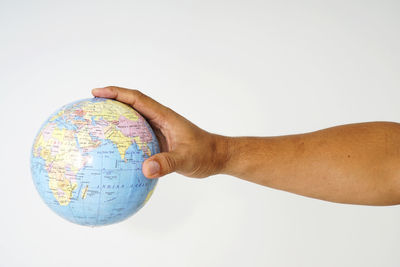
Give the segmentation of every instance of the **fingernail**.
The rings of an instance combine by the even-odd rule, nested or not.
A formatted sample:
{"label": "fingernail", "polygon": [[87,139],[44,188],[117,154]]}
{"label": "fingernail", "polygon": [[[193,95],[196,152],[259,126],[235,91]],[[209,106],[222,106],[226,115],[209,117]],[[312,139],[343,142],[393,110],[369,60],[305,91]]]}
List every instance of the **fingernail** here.
{"label": "fingernail", "polygon": [[152,176],[159,173],[160,171],[160,166],[158,162],[154,160],[151,161],[147,163],[148,168],[148,172],[150,176]]}
{"label": "fingernail", "polygon": [[96,88],[92,89],[92,92],[95,93],[101,90],[103,88]]}

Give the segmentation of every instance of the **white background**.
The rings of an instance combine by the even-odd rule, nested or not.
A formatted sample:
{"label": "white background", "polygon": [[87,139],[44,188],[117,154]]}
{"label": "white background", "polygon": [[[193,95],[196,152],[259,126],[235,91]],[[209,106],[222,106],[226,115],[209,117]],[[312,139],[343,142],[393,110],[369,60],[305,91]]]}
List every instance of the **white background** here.
{"label": "white background", "polygon": [[227,135],[246,135],[267,136],[299,133],[346,123],[377,120],[400,121],[400,2],[394,1],[232,1],[224,0],[178,1],[174,0],[118,1],[0,1],[0,266],[292,266],[400,266],[400,207],[369,207],[334,204],[274,190],[227,176],[220,175],[202,180],[188,179],[176,174],[163,178],[149,203],[138,214],[119,224],[98,228],[87,228],[67,222],[50,211],[41,200],[30,177],[29,155],[34,136],[44,120],[59,107],[74,100],[90,97],[90,88],[109,85],[137,88],[180,113],[206,130]]}

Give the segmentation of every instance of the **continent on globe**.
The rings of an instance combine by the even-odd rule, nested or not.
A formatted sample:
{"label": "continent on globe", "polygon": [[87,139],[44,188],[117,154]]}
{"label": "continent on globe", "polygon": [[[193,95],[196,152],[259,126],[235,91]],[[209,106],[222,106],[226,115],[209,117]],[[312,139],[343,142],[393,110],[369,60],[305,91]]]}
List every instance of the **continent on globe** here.
{"label": "continent on globe", "polygon": [[50,208],[65,219],[78,224],[94,226],[110,224],[121,221],[137,212],[148,200],[153,192],[157,179],[148,179],[143,175],[141,168],[143,161],[154,154],[159,152],[159,145],[156,137],[150,126],[142,116],[131,107],[115,100],[100,98],[94,98],[77,101],[64,106],[57,111],[43,124],[34,141],[31,157],[31,169],[34,183],[41,197]]}

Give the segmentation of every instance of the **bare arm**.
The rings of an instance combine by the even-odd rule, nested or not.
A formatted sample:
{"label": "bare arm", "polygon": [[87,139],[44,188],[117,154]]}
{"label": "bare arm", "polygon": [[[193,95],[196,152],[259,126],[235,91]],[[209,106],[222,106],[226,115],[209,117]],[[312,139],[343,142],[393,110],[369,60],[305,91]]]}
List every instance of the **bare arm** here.
{"label": "bare arm", "polygon": [[387,205],[400,204],[400,125],[396,123],[378,122],[344,125],[304,134],[274,137],[225,137],[206,132],[173,111],[138,91],[114,87],[107,87],[92,91],[95,96],[114,98],[131,105],[145,116],[155,131],[161,145],[161,153],[154,155],[143,163],[143,172],[149,178],[156,178],[175,171],[186,176],[199,178],[221,173],[227,174],[262,185],[302,195],[334,202],[371,205]]}
{"label": "bare arm", "polygon": [[230,158],[223,172],[256,183],[306,196],[335,202],[374,205],[400,204],[400,124],[385,122],[373,122],[338,126],[310,133],[278,137],[255,138],[249,137],[229,138],[232,143],[229,153]]}

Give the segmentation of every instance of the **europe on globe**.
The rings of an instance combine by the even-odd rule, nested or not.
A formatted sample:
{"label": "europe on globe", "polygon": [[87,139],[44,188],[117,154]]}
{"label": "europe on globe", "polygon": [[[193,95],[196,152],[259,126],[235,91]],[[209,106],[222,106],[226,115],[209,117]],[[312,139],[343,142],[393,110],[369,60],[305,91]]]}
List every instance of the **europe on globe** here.
{"label": "europe on globe", "polygon": [[142,172],[142,164],[145,159],[160,151],[157,139],[152,129],[145,119],[131,107],[115,100],[100,98],[91,98],[77,101],[62,107],[49,117],[42,125],[33,143],[31,154],[31,170],[34,183],[36,188],[44,202],[57,214],[71,222],[82,225],[97,226],[115,223],[123,220],[132,215],[145,205],[151,196],[157,183],[157,179],[147,179]]}

